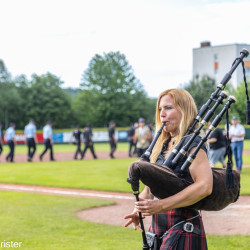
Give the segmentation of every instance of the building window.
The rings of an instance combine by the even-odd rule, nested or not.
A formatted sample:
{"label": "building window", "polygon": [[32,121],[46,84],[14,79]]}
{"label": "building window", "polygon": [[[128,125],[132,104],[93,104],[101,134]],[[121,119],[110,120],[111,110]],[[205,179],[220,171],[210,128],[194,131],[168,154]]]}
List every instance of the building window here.
{"label": "building window", "polygon": [[218,60],[218,55],[216,54],[214,54],[214,74],[218,74],[219,65]]}
{"label": "building window", "polygon": [[248,60],[249,61],[245,60],[244,63],[245,70],[246,74],[250,75],[250,61]]}
{"label": "building window", "polygon": [[214,73],[217,74],[218,72],[219,65],[218,62],[215,61],[214,64]]}

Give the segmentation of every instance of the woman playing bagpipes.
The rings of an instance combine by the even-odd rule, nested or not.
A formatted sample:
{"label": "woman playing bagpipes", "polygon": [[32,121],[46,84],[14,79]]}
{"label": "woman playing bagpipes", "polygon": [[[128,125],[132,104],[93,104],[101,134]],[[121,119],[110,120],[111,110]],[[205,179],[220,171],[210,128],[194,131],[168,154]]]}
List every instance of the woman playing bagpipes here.
{"label": "woman playing bagpipes", "polygon": [[[157,235],[160,244],[154,249],[171,249],[186,250],[191,249],[200,250],[207,249],[206,237],[201,216],[198,210],[187,207],[201,200],[212,193],[213,185],[213,178],[211,169],[208,160],[205,145],[201,148],[191,165],[185,173],[181,174],[180,168],[187,158],[190,153],[192,153],[202,138],[197,136],[180,162],[172,168],[175,174],[183,179],[191,184],[179,192],[164,199],[158,199],[152,195],[148,186],[146,186],[139,196],[139,201],[135,202],[135,207],[133,212],[123,217],[128,220],[125,225],[126,227],[132,223],[135,230],[140,229],[139,218],[139,211],[143,217],[152,215],[152,223],[149,231]],[[163,92],[158,98],[156,110],[156,131],[160,128],[163,123],[165,123],[161,134],[154,147],[149,162],[161,165],[175,147],[181,140],[187,130],[193,122],[197,114],[197,109],[194,100],[188,92],[182,89],[170,89]]]}

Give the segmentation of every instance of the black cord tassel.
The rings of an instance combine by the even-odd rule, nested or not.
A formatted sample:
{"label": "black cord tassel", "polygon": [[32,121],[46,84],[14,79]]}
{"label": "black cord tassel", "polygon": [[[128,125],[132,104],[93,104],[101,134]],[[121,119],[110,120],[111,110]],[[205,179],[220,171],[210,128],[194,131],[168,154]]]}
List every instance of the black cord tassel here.
{"label": "black cord tassel", "polygon": [[231,162],[227,162],[226,177],[226,187],[229,189],[231,189],[235,187],[234,172],[233,174],[232,168],[232,164]]}
{"label": "black cord tassel", "polygon": [[226,186],[229,190],[230,189],[234,188],[235,184],[234,178],[234,174],[232,170],[232,156],[231,143],[229,137],[229,116],[228,111],[227,109],[226,116],[226,129],[227,131],[226,135],[227,153],[228,159],[226,171]]}
{"label": "black cord tassel", "polygon": [[250,124],[250,102],[248,99],[247,102],[246,115],[246,122],[249,126]]}

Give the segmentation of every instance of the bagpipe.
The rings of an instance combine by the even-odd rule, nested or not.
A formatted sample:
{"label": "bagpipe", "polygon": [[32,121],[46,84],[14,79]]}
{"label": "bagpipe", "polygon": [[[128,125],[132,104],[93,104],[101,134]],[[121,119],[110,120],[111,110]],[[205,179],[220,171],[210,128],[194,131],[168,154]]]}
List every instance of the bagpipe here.
{"label": "bagpipe", "polygon": [[[140,181],[150,188],[151,193],[156,197],[160,199],[164,199],[177,193],[194,183],[181,177],[188,169],[199,151],[206,142],[211,134],[221,121],[225,113],[228,119],[228,112],[230,106],[237,101],[233,96],[229,96],[223,91],[227,83],[230,79],[233,73],[240,63],[242,62],[244,79],[246,88],[247,102],[247,124],[250,124],[250,103],[248,95],[246,79],[243,59],[250,54],[245,48],[240,53],[240,57],[236,58],[229,72],[224,77],[221,82],[217,85],[217,89],[213,92],[207,102],[202,106],[192,124],[187,131],[184,136],[172,151],[162,165],[149,162],[154,147],[162,131],[165,124],[163,123],[161,127],[157,132],[152,142],[149,147],[138,161],[132,163],[129,167],[129,176],[127,180],[131,185],[134,194],[137,201],[139,201],[139,185]],[[236,171],[232,169],[232,156],[228,154],[228,159],[227,168],[212,168],[213,180],[213,187],[212,192],[209,196],[188,207],[199,210],[216,211],[224,208],[237,200],[240,194],[240,174]],[[178,162],[179,163],[187,153],[191,145],[195,139],[200,133],[204,126],[210,121],[219,105],[224,106],[220,112],[211,122],[206,134],[200,141],[191,154],[189,155],[181,166],[180,173],[176,174],[173,170]],[[149,249],[147,242],[141,213],[139,213],[139,218],[142,230],[143,244],[143,249]],[[227,98],[225,104],[222,102]],[[228,128],[227,130],[227,138],[228,136]],[[197,124],[199,126],[196,130]],[[214,103],[212,107],[209,107]]]}

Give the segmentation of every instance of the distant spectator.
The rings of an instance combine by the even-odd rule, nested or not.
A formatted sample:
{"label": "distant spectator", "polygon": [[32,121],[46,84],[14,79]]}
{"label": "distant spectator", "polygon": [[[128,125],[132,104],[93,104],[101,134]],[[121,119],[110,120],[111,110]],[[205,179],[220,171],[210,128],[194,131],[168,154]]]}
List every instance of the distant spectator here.
{"label": "distant spectator", "polygon": [[40,161],[42,161],[44,155],[47,151],[49,148],[50,152],[50,159],[51,161],[55,161],[53,154],[53,143],[52,134],[53,136],[52,125],[53,125],[51,121],[48,121],[46,126],[43,127],[43,135],[45,148],[41,155],[40,156]]}
{"label": "distant spectator", "polygon": [[134,140],[138,142],[136,143],[137,153],[138,157],[142,157],[140,156],[145,152],[149,145],[150,141],[152,138],[152,136],[149,127],[145,125],[145,120],[142,118],[140,118],[139,121],[139,127],[136,129],[135,134]]}
{"label": "distant spectator", "polygon": [[35,153],[36,149],[37,138],[36,135],[36,129],[35,122],[32,118],[29,123],[29,124],[26,125],[24,129],[24,133],[26,137],[26,141],[28,148],[28,161],[32,161],[32,159]]}
{"label": "distant spectator", "polygon": [[74,155],[74,159],[77,160],[78,156],[79,153],[81,158],[82,153],[81,150],[81,144],[82,142],[81,137],[82,133],[80,127],[80,125],[78,125],[73,133],[70,141],[72,142],[72,138],[74,137],[74,141],[76,145],[76,150]]}
{"label": "distant spectator", "polygon": [[115,129],[116,123],[113,121],[112,120],[109,124],[108,135],[109,133],[109,141],[111,149],[110,154],[110,158],[112,159],[116,157],[114,157],[114,153],[115,151],[117,146],[117,142],[115,136]]}
{"label": "distant spectator", "polygon": [[0,155],[1,155],[3,150],[2,146],[3,142],[2,133],[2,125],[0,122]]}
{"label": "distant spectator", "polygon": [[82,152],[81,159],[83,159],[88,148],[89,148],[91,152],[94,159],[97,159],[97,157],[95,153],[94,148],[92,137],[93,135],[91,127],[92,127],[90,123],[85,127],[83,134],[84,142],[85,146]]}
{"label": "distant spectator", "polygon": [[[135,134],[133,138],[134,142],[135,145],[133,154],[134,156],[137,155],[137,147],[136,149],[137,139],[135,138]],[[139,124],[137,121],[135,124],[134,122],[134,126],[135,132],[136,130],[139,126]]]}
{"label": "distant spectator", "polygon": [[233,116],[231,122],[232,124],[229,129],[229,139],[231,139],[231,146],[233,154],[235,159],[236,167],[237,171],[241,172],[242,168],[242,161],[243,147],[243,143],[245,135],[245,128],[240,124],[237,116]]}
{"label": "distant spectator", "polygon": [[135,130],[133,122],[130,126],[129,130],[128,131],[128,137],[129,149],[128,153],[129,157],[132,157],[133,155],[132,150],[135,149],[135,144],[134,140]]}
{"label": "distant spectator", "polygon": [[[209,143],[208,156],[209,162],[213,163],[211,164],[216,164],[217,162],[221,162],[224,168],[226,167],[225,156],[224,158],[226,151],[226,139],[221,128],[216,128],[211,134],[208,139],[207,142]],[[208,123],[208,126],[210,126],[210,123]]]}
{"label": "distant spectator", "polygon": [[9,149],[10,147],[10,151],[9,153],[6,157],[6,161],[10,162],[14,162],[14,148],[16,143],[15,138],[15,123],[10,123],[9,127],[6,131],[6,132],[5,136],[8,143]]}
{"label": "distant spectator", "polygon": [[149,127],[151,135],[151,140],[148,142],[151,143],[152,142],[154,135],[153,123],[152,122],[148,122],[147,126]]}

